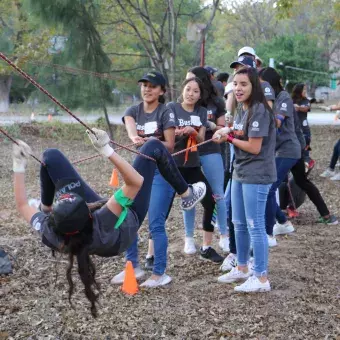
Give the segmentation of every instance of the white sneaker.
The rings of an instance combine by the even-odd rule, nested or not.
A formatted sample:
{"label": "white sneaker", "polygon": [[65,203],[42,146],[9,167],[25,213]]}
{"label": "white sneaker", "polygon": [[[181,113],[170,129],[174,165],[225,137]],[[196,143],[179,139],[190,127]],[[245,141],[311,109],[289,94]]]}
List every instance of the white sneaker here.
{"label": "white sneaker", "polygon": [[[123,270],[123,271],[113,277],[111,281],[111,284],[121,284],[124,282],[125,274],[125,270]],[[145,270],[144,272],[140,267],[136,267],[135,269],[134,267],[135,276],[137,280],[143,278],[145,274]]]}
{"label": "white sneaker", "polygon": [[268,245],[269,247],[273,247],[277,246],[277,241],[275,237],[276,236],[273,236],[267,235],[268,241]]}
{"label": "white sneaker", "polygon": [[328,168],[321,174],[320,173],[320,177],[322,177],[326,178],[335,176],[335,171]]}
{"label": "white sneaker", "polygon": [[195,254],[197,250],[195,245],[194,238],[190,237],[185,237],[184,253],[188,255],[190,255]]}
{"label": "white sneaker", "polygon": [[330,180],[335,181],[340,181],[340,173],[336,174],[334,176],[330,177]]}
{"label": "white sneaker", "polygon": [[224,259],[224,260],[221,266],[220,265],[220,270],[223,271],[223,272],[232,270],[233,268],[237,266],[237,258],[235,254],[231,253]]}
{"label": "white sneaker", "polygon": [[224,253],[230,252],[229,241],[229,236],[225,237],[220,237],[219,244],[220,250],[221,248]]}
{"label": "white sneaker", "polygon": [[286,221],[286,222],[282,224],[278,223],[275,224],[273,230],[273,235],[282,235],[291,233],[295,231],[295,230],[291,222],[290,221]]}
{"label": "white sneaker", "polygon": [[156,287],[163,286],[169,284],[172,280],[172,278],[166,274],[164,273],[159,279],[155,280],[153,280],[150,278],[141,284],[140,287],[154,288]]}
{"label": "white sneaker", "polygon": [[265,283],[263,283],[255,276],[250,276],[244,283],[238,286],[234,287],[235,292],[267,292],[271,290],[270,283],[268,279]]}
{"label": "white sneaker", "polygon": [[248,268],[248,273],[244,273],[241,271],[236,267],[235,267],[231,269],[231,271],[226,274],[222,275],[218,277],[218,282],[223,283],[231,283],[245,280],[249,278],[252,273]]}

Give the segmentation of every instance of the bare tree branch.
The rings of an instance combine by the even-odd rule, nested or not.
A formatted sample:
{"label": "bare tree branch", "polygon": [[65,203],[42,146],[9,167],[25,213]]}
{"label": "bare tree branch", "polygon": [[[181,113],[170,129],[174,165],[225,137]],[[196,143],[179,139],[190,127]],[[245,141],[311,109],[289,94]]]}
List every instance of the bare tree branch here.
{"label": "bare tree branch", "polygon": [[105,53],[108,55],[124,56],[130,56],[145,57],[149,58],[149,56],[144,54],[132,53],[122,53],[110,52]]}

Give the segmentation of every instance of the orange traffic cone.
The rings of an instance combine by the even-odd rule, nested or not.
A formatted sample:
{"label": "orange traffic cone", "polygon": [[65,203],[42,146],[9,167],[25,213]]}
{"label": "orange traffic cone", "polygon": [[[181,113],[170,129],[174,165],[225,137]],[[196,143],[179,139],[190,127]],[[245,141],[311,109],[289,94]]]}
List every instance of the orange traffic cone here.
{"label": "orange traffic cone", "polygon": [[131,261],[127,261],[125,271],[125,275],[123,284],[121,288],[122,291],[127,294],[131,295],[135,295],[138,291],[138,286],[134,271],[134,269]]}
{"label": "orange traffic cone", "polygon": [[114,168],[112,172],[112,174],[110,180],[109,185],[113,187],[119,187],[119,180],[118,173],[117,169]]}
{"label": "orange traffic cone", "polygon": [[50,113],[48,116],[48,120],[49,122],[52,121],[52,115]]}

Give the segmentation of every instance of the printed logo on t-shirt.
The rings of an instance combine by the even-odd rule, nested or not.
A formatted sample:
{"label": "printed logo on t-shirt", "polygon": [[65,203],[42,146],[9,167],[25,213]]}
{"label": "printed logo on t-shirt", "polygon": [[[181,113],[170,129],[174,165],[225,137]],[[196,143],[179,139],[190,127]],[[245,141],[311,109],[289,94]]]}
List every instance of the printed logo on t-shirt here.
{"label": "printed logo on t-shirt", "polygon": [[175,117],[174,113],[172,112],[170,112],[169,115],[170,119],[174,119]]}
{"label": "printed logo on t-shirt", "polygon": [[137,134],[140,136],[149,135],[156,135],[158,131],[158,126],[156,121],[151,121],[153,122],[148,122],[143,125],[138,124],[136,123]]}
{"label": "printed logo on t-shirt", "polygon": [[304,126],[308,126],[308,121],[306,120],[304,120],[302,124]]}
{"label": "printed logo on t-shirt", "polygon": [[270,93],[271,91],[269,87],[266,87],[265,90],[266,93]]}
{"label": "printed logo on t-shirt", "polygon": [[243,127],[243,123],[238,123],[234,122],[233,127],[233,129],[234,135],[239,136],[243,136],[244,134]]}
{"label": "printed logo on t-shirt", "polygon": [[37,218],[39,217],[35,218],[32,224],[33,228],[38,231],[41,229],[41,223],[39,222],[39,218]]}
{"label": "printed logo on t-shirt", "polygon": [[252,131],[259,131],[259,125],[258,121],[254,121],[252,124],[251,132]]}
{"label": "printed logo on t-shirt", "polygon": [[186,126],[191,126],[191,120],[185,120],[181,118],[180,119],[179,117],[178,122],[179,127]]}
{"label": "printed logo on t-shirt", "polygon": [[194,115],[190,116],[191,123],[193,126],[200,127],[202,124],[199,116],[195,116]]}
{"label": "printed logo on t-shirt", "polygon": [[287,104],[286,103],[282,103],[281,106],[281,110],[287,111]]}
{"label": "printed logo on t-shirt", "polygon": [[207,119],[210,120],[214,118],[213,111],[211,110],[207,110]]}

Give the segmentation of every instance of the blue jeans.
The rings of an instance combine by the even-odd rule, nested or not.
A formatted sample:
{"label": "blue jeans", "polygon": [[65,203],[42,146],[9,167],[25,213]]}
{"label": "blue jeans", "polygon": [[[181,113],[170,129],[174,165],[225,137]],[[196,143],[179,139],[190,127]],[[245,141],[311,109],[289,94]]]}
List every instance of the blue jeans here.
{"label": "blue jeans", "polygon": [[287,176],[291,168],[297,163],[298,159],[286,158],[276,157],[275,162],[276,162],[277,180],[275,183],[273,183],[269,191],[267,203],[266,208],[266,230],[268,235],[273,235],[273,228],[275,224],[276,218],[276,214],[278,206],[276,200],[276,191],[280,185]]}
{"label": "blue jeans", "polygon": [[[153,273],[157,275],[163,275],[166,269],[167,261],[167,254],[168,240],[165,227],[166,220],[175,195],[175,191],[167,181],[162,176],[156,168],[152,184],[151,194],[148,213],[149,224],[149,228],[154,244],[154,262]],[[138,251],[137,238],[134,243],[128,248],[126,256],[127,260],[131,261],[134,267],[138,267],[139,264],[138,259]]]}
{"label": "blue jeans", "polygon": [[237,260],[239,265],[244,266],[248,264],[250,249],[250,245],[252,242],[254,257],[254,274],[257,276],[266,276],[268,264],[268,243],[265,226],[265,211],[268,194],[271,184],[245,184],[233,179],[231,186],[232,210],[232,219],[235,229],[235,233],[237,252]]}
{"label": "blue jeans", "polygon": [[225,200],[224,195],[224,168],[222,158],[220,153],[207,154],[209,155],[200,156],[200,159],[204,174],[208,181],[210,185],[215,199],[217,211],[217,220],[219,227],[220,232],[223,236],[227,234],[227,209]]}

